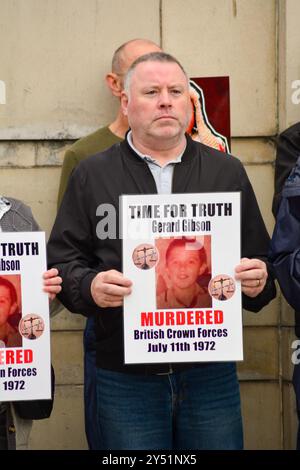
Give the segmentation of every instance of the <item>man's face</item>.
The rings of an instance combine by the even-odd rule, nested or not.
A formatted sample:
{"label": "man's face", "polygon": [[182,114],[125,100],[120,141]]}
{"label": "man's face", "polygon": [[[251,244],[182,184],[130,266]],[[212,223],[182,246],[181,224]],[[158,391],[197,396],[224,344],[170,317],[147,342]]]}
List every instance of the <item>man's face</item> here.
{"label": "man's face", "polygon": [[0,286],[0,326],[2,326],[6,323],[9,316],[14,311],[15,307],[15,303],[12,304],[12,301],[10,291],[7,287],[3,286]]}
{"label": "man's face", "polygon": [[129,98],[123,91],[122,98],[123,113],[128,117],[129,124],[133,133],[133,140],[147,146],[158,147],[160,143],[169,141],[176,142],[184,136],[184,133],[190,119],[191,112],[189,92],[187,79],[184,73],[176,63],[168,62],[149,61],[138,64],[131,78]]}
{"label": "man's face", "polygon": [[185,289],[190,287],[197,282],[198,277],[200,273],[201,263],[199,256],[199,252],[196,250],[187,250],[183,247],[174,247],[170,252],[168,257],[167,264],[167,268],[169,277],[173,285],[174,286],[181,289]]}

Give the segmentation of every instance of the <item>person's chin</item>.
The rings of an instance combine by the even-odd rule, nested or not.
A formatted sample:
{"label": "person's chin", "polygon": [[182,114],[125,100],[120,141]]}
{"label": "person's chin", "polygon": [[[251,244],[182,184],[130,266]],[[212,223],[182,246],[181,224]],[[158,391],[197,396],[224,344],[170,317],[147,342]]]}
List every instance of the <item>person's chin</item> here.
{"label": "person's chin", "polygon": [[171,125],[167,125],[159,126],[155,131],[156,136],[160,138],[164,138],[171,139],[178,137],[181,133],[180,128],[179,130],[178,126]]}
{"label": "person's chin", "polygon": [[179,289],[185,290],[190,288],[191,286],[191,284],[189,283],[178,283],[177,286],[178,290]]}

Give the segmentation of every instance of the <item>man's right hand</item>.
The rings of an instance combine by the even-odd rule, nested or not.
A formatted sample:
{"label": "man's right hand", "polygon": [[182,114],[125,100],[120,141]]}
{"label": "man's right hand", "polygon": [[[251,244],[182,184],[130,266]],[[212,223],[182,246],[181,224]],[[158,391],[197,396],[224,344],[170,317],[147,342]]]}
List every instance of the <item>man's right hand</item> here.
{"label": "man's right hand", "polygon": [[97,274],[93,280],[91,286],[91,294],[96,304],[101,307],[117,307],[123,305],[123,301],[124,297],[130,294],[131,290],[132,282],[128,279],[124,277],[122,273],[116,270],[109,270]]}

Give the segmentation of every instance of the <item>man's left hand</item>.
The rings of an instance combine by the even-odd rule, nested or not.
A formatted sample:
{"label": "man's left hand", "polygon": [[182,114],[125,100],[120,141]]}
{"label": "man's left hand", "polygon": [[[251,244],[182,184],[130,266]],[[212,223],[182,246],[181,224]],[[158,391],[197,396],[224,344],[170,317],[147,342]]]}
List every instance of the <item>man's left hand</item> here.
{"label": "man's left hand", "polygon": [[268,275],[266,263],[258,259],[254,259],[242,258],[240,263],[235,269],[235,279],[241,281],[242,292],[246,295],[253,298],[260,294],[265,287]]}

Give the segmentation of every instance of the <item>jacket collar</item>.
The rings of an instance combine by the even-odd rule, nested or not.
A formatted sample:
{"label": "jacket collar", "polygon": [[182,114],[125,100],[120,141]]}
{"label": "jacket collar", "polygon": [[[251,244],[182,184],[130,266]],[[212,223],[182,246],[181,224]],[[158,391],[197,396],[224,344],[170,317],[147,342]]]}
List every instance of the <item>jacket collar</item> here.
{"label": "jacket collar", "polygon": [[[195,158],[195,154],[199,152],[199,148],[197,143],[191,139],[191,137],[186,133],[187,144],[181,160],[180,164],[188,164]],[[127,135],[129,131],[126,134],[124,141],[119,144],[123,152],[125,152],[127,157],[135,164],[144,165],[145,163],[129,144],[127,140]]]}

